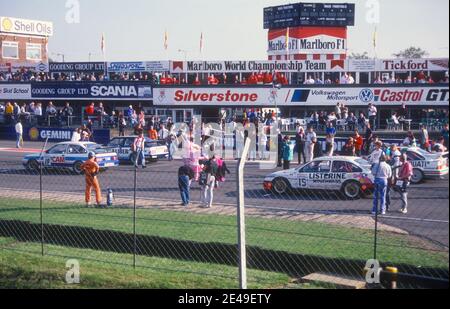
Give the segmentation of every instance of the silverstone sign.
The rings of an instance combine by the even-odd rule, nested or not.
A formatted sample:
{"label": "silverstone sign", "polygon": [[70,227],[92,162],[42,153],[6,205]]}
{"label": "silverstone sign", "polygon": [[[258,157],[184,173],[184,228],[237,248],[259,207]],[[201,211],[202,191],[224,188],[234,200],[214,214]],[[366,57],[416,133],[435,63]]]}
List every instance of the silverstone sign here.
{"label": "silverstone sign", "polygon": [[89,100],[93,99],[112,100],[151,100],[152,96],[152,90],[150,85],[145,83],[134,83],[112,82],[105,83],[97,82],[64,83],[52,82],[47,83],[31,83],[31,98],[36,99],[70,99]]}
{"label": "silverstone sign", "polygon": [[279,90],[265,87],[259,88],[154,88],[154,105],[173,106],[276,106],[335,106],[338,102],[350,106],[362,106],[371,103],[381,106],[396,106],[405,103],[409,105],[431,105],[448,106],[449,94],[449,89],[442,87],[381,87],[361,88],[357,87],[325,88],[283,88]]}

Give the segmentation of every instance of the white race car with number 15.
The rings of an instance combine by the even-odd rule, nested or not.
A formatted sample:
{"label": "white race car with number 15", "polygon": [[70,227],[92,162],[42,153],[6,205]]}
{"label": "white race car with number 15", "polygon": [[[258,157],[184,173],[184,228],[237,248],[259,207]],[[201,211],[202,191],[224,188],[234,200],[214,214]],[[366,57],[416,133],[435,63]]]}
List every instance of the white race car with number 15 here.
{"label": "white race car with number 15", "polygon": [[342,157],[323,157],[314,159],[313,161],[297,168],[276,172],[269,175],[265,178],[264,185],[264,189],[279,194],[289,193],[294,190],[332,190],[341,191],[348,199],[357,199],[364,195],[368,195],[372,193],[374,185],[373,177],[370,170],[370,163],[363,159],[355,157]]}

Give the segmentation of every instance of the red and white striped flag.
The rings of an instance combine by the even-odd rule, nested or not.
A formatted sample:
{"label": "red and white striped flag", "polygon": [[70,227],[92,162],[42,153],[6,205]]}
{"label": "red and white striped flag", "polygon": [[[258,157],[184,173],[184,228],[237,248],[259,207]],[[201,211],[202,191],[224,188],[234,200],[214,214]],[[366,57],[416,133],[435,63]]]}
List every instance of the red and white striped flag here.
{"label": "red and white striped flag", "polygon": [[101,50],[103,54],[104,55],[105,55],[106,47],[105,40],[105,36],[103,32],[101,42]]}
{"label": "red and white striped flag", "polygon": [[168,48],[168,34],[166,29],[164,36],[164,49],[167,50]]}

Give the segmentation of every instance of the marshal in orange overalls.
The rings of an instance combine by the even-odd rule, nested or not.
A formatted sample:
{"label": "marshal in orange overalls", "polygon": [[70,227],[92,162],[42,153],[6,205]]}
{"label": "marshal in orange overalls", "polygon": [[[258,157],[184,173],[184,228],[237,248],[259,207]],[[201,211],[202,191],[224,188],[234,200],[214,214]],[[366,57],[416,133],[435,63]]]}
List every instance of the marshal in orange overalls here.
{"label": "marshal in orange overalls", "polygon": [[91,199],[91,193],[92,187],[94,187],[96,198],[97,205],[101,204],[102,198],[101,193],[101,189],[96,175],[98,174],[100,169],[97,163],[95,158],[91,158],[81,165],[81,169],[85,172],[86,187],[85,194],[85,200],[88,205]]}

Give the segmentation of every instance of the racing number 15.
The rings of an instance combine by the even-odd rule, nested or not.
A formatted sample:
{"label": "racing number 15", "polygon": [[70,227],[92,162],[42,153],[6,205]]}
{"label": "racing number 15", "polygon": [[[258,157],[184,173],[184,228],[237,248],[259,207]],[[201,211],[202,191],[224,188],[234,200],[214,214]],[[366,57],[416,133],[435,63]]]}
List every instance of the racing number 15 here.
{"label": "racing number 15", "polygon": [[304,178],[300,178],[299,181],[299,186],[302,187],[306,187],[307,185],[307,180]]}

